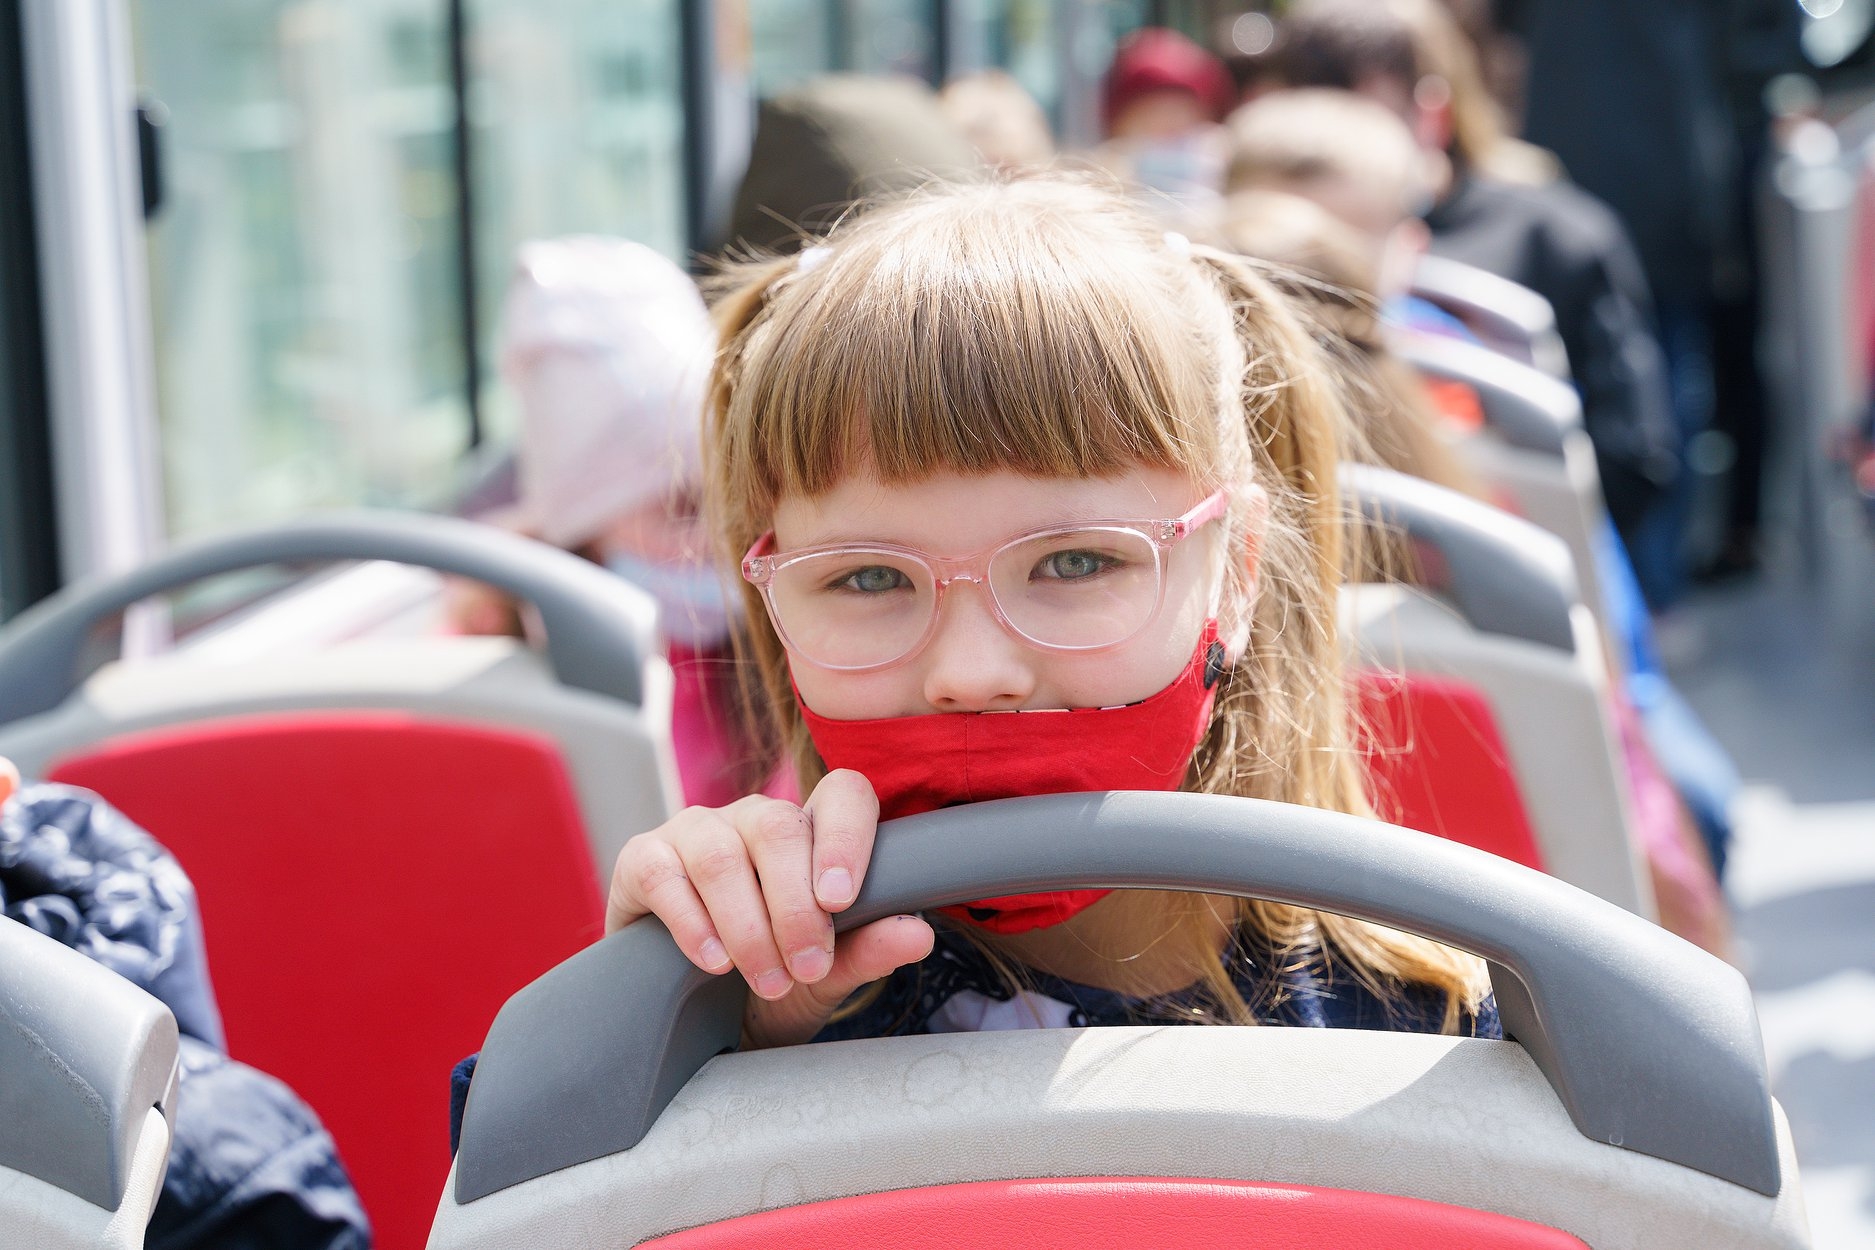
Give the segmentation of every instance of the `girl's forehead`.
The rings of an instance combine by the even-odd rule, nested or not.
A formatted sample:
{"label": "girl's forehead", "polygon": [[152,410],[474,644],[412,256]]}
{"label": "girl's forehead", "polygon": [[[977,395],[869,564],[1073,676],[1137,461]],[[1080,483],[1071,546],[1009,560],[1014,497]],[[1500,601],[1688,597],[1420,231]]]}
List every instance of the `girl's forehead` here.
{"label": "girl's forehead", "polygon": [[1141,520],[1177,517],[1209,493],[1179,470],[1143,466],[1121,474],[1097,478],[1040,478],[1004,471],[969,475],[946,471],[908,482],[885,482],[869,472],[849,474],[823,495],[784,497],[776,506],[773,525],[779,550],[846,542],[889,542],[943,555],[966,555],[1019,533],[1049,526],[1099,520]]}

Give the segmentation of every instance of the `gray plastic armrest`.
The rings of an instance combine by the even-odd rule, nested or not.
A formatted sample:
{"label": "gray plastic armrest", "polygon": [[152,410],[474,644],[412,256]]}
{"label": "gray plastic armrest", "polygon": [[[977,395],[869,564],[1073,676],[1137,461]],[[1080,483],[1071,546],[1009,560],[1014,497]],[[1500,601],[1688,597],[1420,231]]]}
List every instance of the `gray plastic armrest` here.
{"label": "gray plastic armrest", "polygon": [[106,1210],[116,1210],[122,1200],[134,1149],[150,1108],[164,1105],[178,1065],[178,1029],[172,1013],[158,1000],[97,963],[18,922],[0,916],[0,1166],[37,1178]]}
{"label": "gray plastic armrest", "polygon": [[[886,916],[1000,895],[1060,888],[1145,887],[1236,894],[1346,914],[1434,938],[1486,958],[1506,1032],[1525,1045],[1584,1136],[1696,1169],[1766,1194],[1779,1192],[1779,1164],[1762,1046],[1746,982],[1732,967],[1618,907],[1552,878],[1472,848],[1374,821],[1285,804],[1212,795],[1107,793],[1001,800],[883,823],[861,897],[835,924],[841,931]],[[491,1028],[476,1071],[462,1127],[455,1197],[462,1204],[548,1173],[632,1148],[702,1062],[737,1045],[744,997],[739,976],[710,977],[684,959],[661,926],[649,919],[630,926],[555,968],[507,1002]]]}
{"label": "gray plastic armrest", "polygon": [[1387,340],[1398,356],[1420,373],[1469,385],[1478,393],[1486,424],[1510,445],[1547,455],[1562,457],[1570,432],[1583,428],[1580,398],[1568,384],[1480,345],[1444,336],[1403,330],[1391,333]]}
{"label": "gray plastic armrest", "polygon": [[1347,464],[1340,467],[1340,485],[1349,506],[1372,523],[1404,533],[1416,546],[1429,550],[1436,559],[1420,561],[1427,586],[1447,597],[1475,630],[1521,639],[1573,653],[1575,644],[1571,610],[1581,599],[1568,547],[1552,535],[1523,520],[1435,484],[1386,469]]}
{"label": "gray plastic armrest", "polygon": [[1416,264],[1411,287],[1413,293],[1449,309],[1463,310],[1476,329],[1517,352],[1521,360],[1556,378],[1567,378],[1569,368],[1551,303],[1539,293],[1523,285],[1477,267],[1444,257],[1425,255]]}
{"label": "gray plastic armrest", "polygon": [[656,613],[644,593],[580,558],[485,525],[442,517],[388,511],[333,514],[189,544],[122,575],[78,583],[19,616],[0,636],[0,725],[46,711],[61,704],[88,675],[80,670],[93,632],[137,601],[213,576],[267,564],[346,560],[384,560],[429,568],[482,581],[536,606],[545,631],[548,662],[561,684],[642,704],[641,671]]}

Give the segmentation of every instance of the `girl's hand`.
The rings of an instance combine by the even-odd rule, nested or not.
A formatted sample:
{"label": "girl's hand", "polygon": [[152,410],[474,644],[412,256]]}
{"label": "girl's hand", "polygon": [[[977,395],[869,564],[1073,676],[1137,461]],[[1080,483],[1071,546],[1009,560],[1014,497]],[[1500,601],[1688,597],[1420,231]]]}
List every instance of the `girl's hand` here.
{"label": "girl's hand", "polygon": [[630,840],[619,855],[608,894],[606,927],[608,934],[650,913],[661,919],[687,957],[708,973],[740,970],[754,992],[743,1024],[748,1045],[760,1048],[809,1040],[854,990],[928,954],[935,937],[928,923],[911,915],[887,918],[834,938],[832,916],[852,905],[869,864],[878,818],[878,801],[867,778],[848,769],[827,774],[803,805],[752,795],[720,809],[690,807],[664,825]]}

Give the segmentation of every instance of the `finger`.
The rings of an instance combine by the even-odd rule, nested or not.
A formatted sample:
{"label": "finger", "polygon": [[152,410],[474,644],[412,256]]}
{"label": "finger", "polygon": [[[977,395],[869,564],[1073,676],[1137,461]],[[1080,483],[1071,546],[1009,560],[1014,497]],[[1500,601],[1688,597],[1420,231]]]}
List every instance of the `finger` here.
{"label": "finger", "polygon": [[615,914],[622,917],[636,910],[633,921],[646,913],[655,914],[671,934],[679,949],[704,971],[721,974],[730,970],[733,964],[703,902],[685,875],[681,857],[673,845],[659,837],[633,838],[622,853],[614,879],[616,896],[619,881],[625,881],[627,897],[608,899],[607,933],[615,931],[631,920],[613,924]]}
{"label": "finger", "polygon": [[919,916],[901,915],[874,922],[839,937],[832,971],[818,983],[799,985],[785,998],[771,1002],[752,1000],[745,1014],[745,1031],[749,1045],[756,1048],[806,1042],[821,1030],[843,1002],[859,989],[929,955],[935,941],[932,927]]}
{"label": "finger", "polygon": [[691,835],[700,822],[720,819],[718,814],[708,809],[686,808],[663,825],[629,839],[616,859],[607,894],[605,932],[609,935],[655,910],[645,896],[640,877],[641,857],[658,854],[647,845],[657,840],[673,847]]}
{"label": "finger", "polygon": [[736,805],[733,818],[752,857],[775,941],[784,957],[787,970],[796,982],[811,983],[822,979],[832,966],[834,946],[832,920],[818,903],[810,886],[815,832],[806,813],[797,805],[778,800],[756,798]]}
{"label": "finger", "polygon": [[713,811],[679,847],[685,869],[731,959],[760,998],[775,999],[787,994],[794,983],[785,969],[770,924],[763,888],[741,831],[722,814]]}
{"label": "finger", "polygon": [[4,804],[20,786],[21,781],[19,773],[11,761],[0,756],[0,804]]}
{"label": "finger", "polygon": [[835,770],[822,779],[805,805],[813,836],[812,878],[817,903],[828,912],[840,912],[853,903],[868,867],[877,830],[879,804],[870,780],[853,770]]}

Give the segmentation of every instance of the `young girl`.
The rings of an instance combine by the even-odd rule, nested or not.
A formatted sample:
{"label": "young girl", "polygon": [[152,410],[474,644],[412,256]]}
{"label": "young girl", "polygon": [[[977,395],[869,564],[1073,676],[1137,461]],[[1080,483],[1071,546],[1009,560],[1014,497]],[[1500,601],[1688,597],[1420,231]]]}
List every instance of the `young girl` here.
{"label": "young girl", "polygon": [[856,897],[879,820],[990,797],[1100,789],[1186,789],[1368,812],[1344,730],[1334,610],[1344,519],[1333,487],[1343,422],[1315,347],[1276,294],[1242,262],[1163,233],[1117,197],[1080,183],[1047,179],[937,189],[854,218],[802,256],[740,271],[717,306],[722,337],[705,440],[710,511],[721,548],[742,562],[758,696],[776,754],[793,760],[804,803],[752,796],[718,809],[693,808],[626,845],[611,881],[608,928],[656,913],[699,967],[749,980],[748,1045],[844,1035],[1177,1019],[1497,1033],[1480,962],[1439,945],[1345,918],[1270,903],[1156,892],[1069,891],[986,900],[936,916],[887,918],[833,939],[832,918]]}

